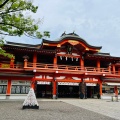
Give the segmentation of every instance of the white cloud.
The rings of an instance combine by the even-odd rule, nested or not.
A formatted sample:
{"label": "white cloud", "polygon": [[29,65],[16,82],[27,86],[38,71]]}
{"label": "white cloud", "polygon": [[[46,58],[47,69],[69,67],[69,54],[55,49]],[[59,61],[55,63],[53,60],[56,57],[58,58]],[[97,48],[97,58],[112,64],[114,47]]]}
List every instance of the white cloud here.
{"label": "white cloud", "polygon": [[[119,12],[120,14],[120,9],[119,4],[120,6],[120,0],[45,0],[37,1],[39,0],[34,0],[34,3],[39,6],[38,12],[32,16],[35,18],[44,18],[43,23],[40,27],[40,30],[44,31],[45,30],[49,30],[51,33],[51,39],[54,40],[60,37],[61,34],[65,31],[67,33],[75,31],[78,34],[89,43],[92,45],[103,46],[102,52],[109,52],[112,54],[110,55],[120,56],[120,50],[119,46],[120,36],[120,17]],[[24,37],[24,39],[20,38],[21,39],[15,38],[14,37],[14,41],[18,40],[22,42],[33,43],[39,43],[39,40],[32,40],[28,38]]]}

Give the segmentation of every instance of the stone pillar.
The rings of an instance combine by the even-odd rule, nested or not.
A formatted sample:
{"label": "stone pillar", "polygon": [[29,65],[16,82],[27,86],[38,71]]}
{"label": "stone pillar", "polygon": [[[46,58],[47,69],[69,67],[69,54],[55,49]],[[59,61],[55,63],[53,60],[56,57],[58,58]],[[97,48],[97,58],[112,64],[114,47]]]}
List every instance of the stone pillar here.
{"label": "stone pillar", "polygon": [[53,99],[56,99],[57,98],[56,93],[57,95],[57,82],[55,81],[53,81]]}
{"label": "stone pillar", "polygon": [[6,98],[7,99],[9,99],[11,92],[11,85],[12,87],[11,83],[11,79],[9,79],[7,85]]}

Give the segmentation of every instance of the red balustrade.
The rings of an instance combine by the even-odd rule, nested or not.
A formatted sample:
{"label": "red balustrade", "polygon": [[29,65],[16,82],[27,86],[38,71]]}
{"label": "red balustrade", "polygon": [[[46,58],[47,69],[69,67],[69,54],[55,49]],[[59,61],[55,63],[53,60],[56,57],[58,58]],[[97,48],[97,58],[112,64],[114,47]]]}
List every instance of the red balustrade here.
{"label": "red balustrade", "polygon": [[9,68],[13,69],[11,68],[18,69],[27,69],[34,70],[34,69],[38,70],[36,69],[41,70],[48,70],[57,71],[55,70],[59,71],[74,72],[78,72],[79,74],[79,72],[94,73],[102,73],[113,74],[120,75],[120,72],[116,71],[115,73],[108,68],[104,68],[90,67],[73,66],[67,65],[61,65],[51,64],[37,63],[33,63],[27,62],[26,66],[24,66],[21,64],[15,64],[11,65],[7,63],[0,63],[0,69],[7,69],[7,68],[11,69]]}

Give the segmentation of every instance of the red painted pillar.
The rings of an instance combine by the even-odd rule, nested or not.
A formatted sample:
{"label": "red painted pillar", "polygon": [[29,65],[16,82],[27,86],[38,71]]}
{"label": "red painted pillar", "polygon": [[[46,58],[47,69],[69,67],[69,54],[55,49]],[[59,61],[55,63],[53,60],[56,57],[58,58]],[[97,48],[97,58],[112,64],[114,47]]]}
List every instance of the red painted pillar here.
{"label": "red painted pillar", "polygon": [[27,66],[27,61],[29,60],[25,59],[24,60],[24,68],[28,67]]}
{"label": "red painted pillar", "polygon": [[11,58],[10,64],[10,68],[14,68],[14,58]]}
{"label": "red painted pillar", "polygon": [[120,74],[120,68],[118,68],[118,74]]}
{"label": "red painted pillar", "polygon": [[113,74],[115,74],[115,64],[112,65]]}
{"label": "red painted pillar", "polygon": [[108,69],[111,74],[111,65],[109,65]]}
{"label": "red painted pillar", "polygon": [[33,58],[33,67],[36,68],[37,58],[37,53],[34,53]]}
{"label": "red painted pillar", "polygon": [[80,58],[80,63],[81,69],[84,69],[84,59]]}
{"label": "red painted pillar", "polygon": [[9,99],[9,97],[11,93],[11,79],[9,79],[7,85],[6,98],[7,99]]}
{"label": "red painted pillar", "polygon": [[57,87],[57,82],[55,81],[53,81],[53,99],[56,99]]}
{"label": "red painted pillar", "polygon": [[57,57],[54,57],[53,63],[56,65],[57,63]]}
{"label": "red painted pillar", "polygon": [[55,68],[57,65],[57,57],[56,55],[53,59],[53,62]]}
{"label": "red painted pillar", "polygon": [[31,88],[35,89],[35,78],[32,78],[31,84]]}
{"label": "red painted pillar", "polygon": [[118,91],[117,86],[114,86],[115,97],[116,96],[118,96]]}
{"label": "red painted pillar", "polygon": [[100,71],[100,60],[97,60],[97,70]]}

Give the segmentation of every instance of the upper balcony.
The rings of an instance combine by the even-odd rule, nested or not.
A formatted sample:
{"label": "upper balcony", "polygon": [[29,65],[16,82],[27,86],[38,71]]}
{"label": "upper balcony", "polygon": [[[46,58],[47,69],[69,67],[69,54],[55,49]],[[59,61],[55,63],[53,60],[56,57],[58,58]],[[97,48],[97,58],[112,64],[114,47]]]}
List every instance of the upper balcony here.
{"label": "upper balcony", "polygon": [[77,74],[89,76],[89,75],[92,76],[96,75],[99,76],[107,76],[120,77],[120,71],[112,71],[112,69],[110,67],[106,68],[91,67],[79,66],[62,65],[52,64],[36,63],[35,63],[24,61],[24,65],[18,64],[1,63],[0,64],[0,70],[4,72],[7,71],[20,71],[24,72],[25,71],[29,71],[41,73],[55,73],[66,74],[64,73],[69,74]]}
{"label": "upper balcony", "polygon": [[89,75],[87,76],[91,75],[106,76],[106,75],[109,76],[113,76],[120,77],[120,71],[112,71],[110,67],[106,68],[90,67],[76,66],[64,65],[50,64],[38,63],[34,63],[26,62],[24,65],[24,69],[30,71],[32,70],[34,72],[42,72],[55,73],[59,73],[66,74],[64,73],[69,74],[80,74]]}
{"label": "upper balcony", "polygon": [[2,63],[4,62],[0,63],[0,68],[1,72],[3,69],[3,71],[7,70],[5,71],[9,70],[13,71],[13,70],[17,71],[18,70],[24,70],[24,65],[18,64],[11,64],[7,62]]}

